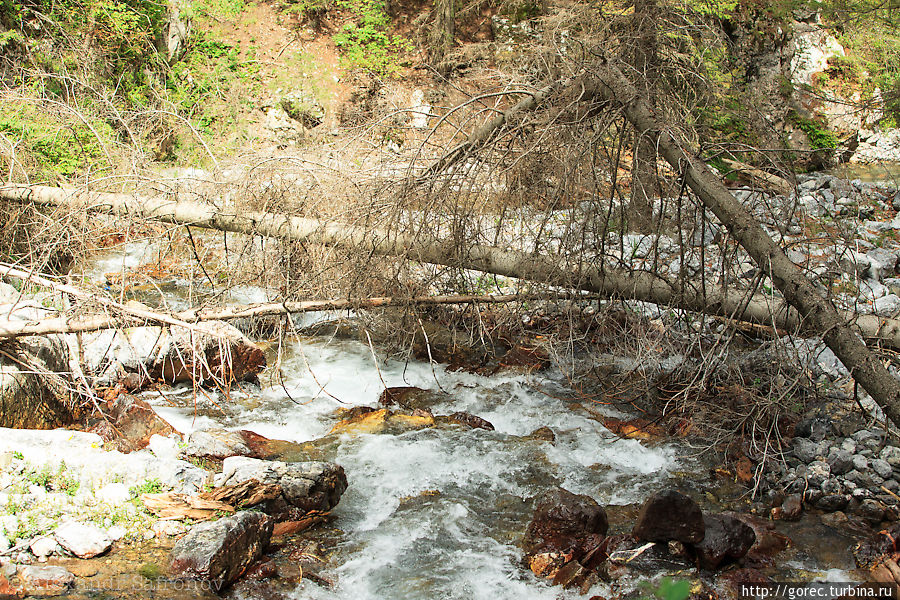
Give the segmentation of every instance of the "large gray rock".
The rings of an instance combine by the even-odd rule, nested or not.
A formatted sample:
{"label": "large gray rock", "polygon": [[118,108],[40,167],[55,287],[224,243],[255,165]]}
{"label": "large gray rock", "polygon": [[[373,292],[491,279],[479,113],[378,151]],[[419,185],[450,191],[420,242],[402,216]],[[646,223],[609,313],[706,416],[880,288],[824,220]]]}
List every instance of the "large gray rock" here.
{"label": "large gray rock", "polygon": [[55,539],[62,547],[76,556],[83,559],[89,559],[104,553],[111,547],[112,543],[105,530],[101,529],[95,525],[75,522],[67,522],[58,527],[54,535]]}
{"label": "large gray rock", "polygon": [[216,476],[214,481],[216,486],[235,485],[253,479],[265,484],[277,484],[281,486],[284,501],[291,506],[307,511],[314,510],[327,511],[336,506],[347,487],[347,479],[342,467],[333,463],[316,461],[289,463],[278,461],[269,461],[240,456],[234,456],[224,459],[222,473]]}
{"label": "large gray rock", "polygon": [[185,536],[176,543],[171,552],[170,574],[177,579],[190,579],[206,581],[218,592],[239,577],[265,550],[271,539],[274,521],[259,511],[243,511],[228,517],[194,526]]}
{"label": "large gray rock", "polygon": [[[0,355],[0,427],[39,429],[49,429],[70,424],[74,418],[68,399],[68,382],[57,373],[68,373],[68,348],[63,335],[21,337],[6,353],[16,356],[17,362]],[[38,321],[53,315],[54,311],[49,310],[30,300],[13,304],[0,305],[0,330],[6,322],[14,326],[25,322]]]}
{"label": "large gray rock", "polygon": [[221,321],[207,321],[193,325],[191,330],[176,326],[163,328],[154,326],[137,327],[82,334],[82,349],[86,370],[98,375],[101,382],[112,383],[119,381],[122,370],[155,379],[161,379],[169,383],[192,381],[200,384],[219,379],[226,382],[242,380],[258,373],[265,364],[265,358],[260,348],[233,326]]}
{"label": "large gray rock", "polygon": [[187,456],[217,459],[223,459],[234,456],[249,456],[253,454],[252,450],[246,444],[240,432],[216,428],[195,431],[190,434],[183,452]]}

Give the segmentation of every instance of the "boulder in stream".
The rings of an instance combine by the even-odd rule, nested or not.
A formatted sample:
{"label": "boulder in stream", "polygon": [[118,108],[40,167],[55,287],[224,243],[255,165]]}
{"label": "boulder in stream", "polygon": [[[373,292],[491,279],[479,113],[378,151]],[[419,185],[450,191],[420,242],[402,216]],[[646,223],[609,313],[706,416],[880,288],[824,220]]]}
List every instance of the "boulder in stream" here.
{"label": "boulder in stream", "polygon": [[605,509],[589,496],[573,494],[561,487],[544,494],[538,502],[524,540],[525,562],[535,574],[542,577],[555,578],[567,563],[584,559],[601,545],[608,529],[608,520]]}
{"label": "boulder in stream", "polygon": [[176,432],[174,428],[157,414],[149,404],[140,398],[127,394],[121,394],[114,400],[108,403],[106,414],[107,418],[98,422],[87,430],[101,436],[105,442],[110,443],[112,447],[122,452],[131,452],[147,447],[153,435],[169,436]]}
{"label": "boulder in stream", "polygon": [[191,329],[175,326],[167,327],[147,326],[87,333],[82,335],[82,348],[86,369],[99,375],[101,380],[111,384],[117,382],[122,372],[139,374],[146,380],[162,380],[167,383],[191,381],[200,384],[209,383],[217,380],[228,383],[254,377],[265,365],[265,357],[261,348],[230,324],[220,321],[207,321],[192,325]]}
{"label": "boulder in stream", "polygon": [[222,472],[214,478],[216,487],[240,484],[252,478],[262,484],[279,484],[282,490],[281,497],[267,505],[267,510],[270,514],[287,512],[291,507],[306,511],[328,511],[336,506],[347,487],[347,479],[342,467],[333,463],[315,461],[288,463],[277,461],[267,461],[246,457],[237,456],[224,459]]}
{"label": "boulder in stream", "polygon": [[266,515],[257,511],[242,511],[234,515],[194,526],[187,534],[176,543],[171,552],[170,575],[177,579],[192,579],[206,581],[217,591],[227,586],[240,576],[265,550],[271,538],[274,522]]}
{"label": "boulder in stream", "polygon": [[689,544],[700,542],[704,537],[705,526],[702,512],[698,504],[688,496],[674,489],[665,489],[654,493],[644,502],[631,534],[637,539],[650,542],[666,542],[674,540]]}

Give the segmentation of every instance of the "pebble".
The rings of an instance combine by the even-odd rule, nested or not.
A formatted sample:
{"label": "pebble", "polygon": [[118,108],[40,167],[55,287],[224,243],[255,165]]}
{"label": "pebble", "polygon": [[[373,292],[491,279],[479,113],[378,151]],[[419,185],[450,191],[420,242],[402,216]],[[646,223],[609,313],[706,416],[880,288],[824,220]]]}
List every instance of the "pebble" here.
{"label": "pebble", "polygon": [[858,471],[862,472],[867,470],[869,466],[868,458],[861,454],[857,454],[852,457],[853,468]]}

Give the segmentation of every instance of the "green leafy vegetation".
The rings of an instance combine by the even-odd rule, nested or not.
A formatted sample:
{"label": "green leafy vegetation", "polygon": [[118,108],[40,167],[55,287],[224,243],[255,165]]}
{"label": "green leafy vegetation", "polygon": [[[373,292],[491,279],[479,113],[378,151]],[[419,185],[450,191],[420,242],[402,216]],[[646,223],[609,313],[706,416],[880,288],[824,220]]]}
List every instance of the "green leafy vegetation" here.
{"label": "green leafy vegetation", "polygon": [[138,485],[134,486],[129,489],[130,496],[134,499],[138,498],[143,494],[161,493],[164,489],[162,483],[156,478],[151,478]]}
{"label": "green leafy vegetation", "polygon": [[114,138],[115,134],[108,124],[100,120],[87,124],[64,114],[58,114],[39,111],[26,103],[1,100],[0,105],[0,133],[21,147],[22,154],[31,158],[35,164],[31,165],[33,172],[43,177],[52,179],[59,175],[70,176],[81,171],[103,169],[109,166],[102,140]]}
{"label": "green leafy vegetation", "polygon": [[390,32],[390,18],[386,12],[384,0],[339,0],[338,4],[347,9],[353,14],[354,19],[344,24],[341,31],[333,36],[334,43],[342,50],[345,61],[351,66],[365,69],[384,74],[395,74],[402,68],[402,53],[413,51],[411,43],[401,36]]}
{"label": "green leafy vegetation", "polygon": [[792,112],[790,115],[791,120],[807,135],[811,148],[815,150],[822,149],[835,149],[838,144],[837,136],[822,123],[814,119],[803,117],[796,112]]}

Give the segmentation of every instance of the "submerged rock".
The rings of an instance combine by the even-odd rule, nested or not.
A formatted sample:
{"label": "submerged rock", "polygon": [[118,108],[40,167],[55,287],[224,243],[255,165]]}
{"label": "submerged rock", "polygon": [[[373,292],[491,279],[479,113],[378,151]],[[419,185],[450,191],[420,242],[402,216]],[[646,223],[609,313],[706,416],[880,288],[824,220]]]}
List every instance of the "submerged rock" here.
{"label": "submerged rock", "polygon": [[25,566],[18,571],[19,577],[25,585],[25,591],[28,595],[43,596],[59,595],[64,593],[75,585],[75,576],[63,567],[55,566]]}
{"label": "submerged rock", "polygon": [[647,499],[642,507],[632,532],[635,538],[642,541],[663,542],[674,540],[686,543],[697,543],[704,539],[705,526],[702,512],[698,504],[688,496],[673,489],[664,489],[653,494]]}
{"label": "submerged rock", "polygon": [[263,513],[255,511],[242,511],[232,516],[194,526],[171,550],[170,575],[177,579],[193,579],[207,581],[217,591],[227,586],[240,576],[266,550],[272,535],[273,521]]}
{"label": "submerged rock", "polygon": [[572,561],[579,561],[600,546],[608,529],[608,520],[605,510],[598,503],[588,496],[574,494],[562,488],[558,488],[543,495],[537,504],[524,540],[525,562],[537,576],[554,578],[566,564]]}
{"label": "submerged rock", "polygon": [[429,411],[418,409],[407,412],[394,412],[386,408],[378,410],[365,407],[357,407],[348,412],[348,416],[334,425],[329,433],[334,434],[348,433],[353,434],[368,433],[372,434],[383,433],[401,433],[405,431],[428,428],[435,426],[435,420]]}
{"label": "submerged rock", "polygon": [[488,421],[480,417],[466,412],[459,411],[442,418],[451,423],[455,423],[467,426],[474,429],[483,429],[492,431],[496,428]]}

